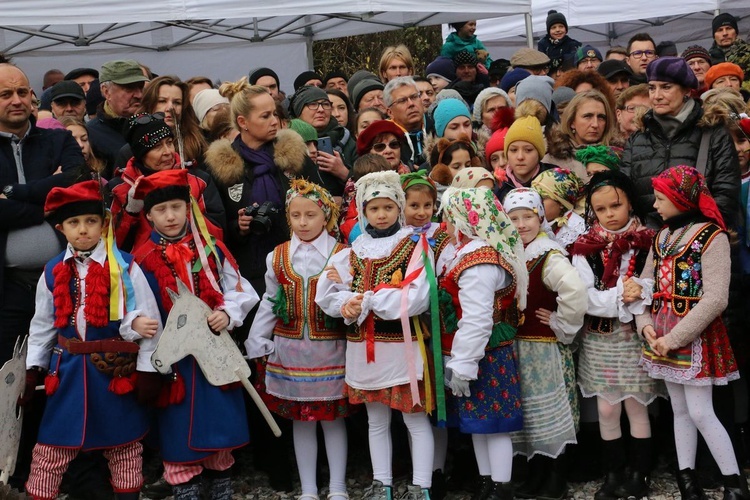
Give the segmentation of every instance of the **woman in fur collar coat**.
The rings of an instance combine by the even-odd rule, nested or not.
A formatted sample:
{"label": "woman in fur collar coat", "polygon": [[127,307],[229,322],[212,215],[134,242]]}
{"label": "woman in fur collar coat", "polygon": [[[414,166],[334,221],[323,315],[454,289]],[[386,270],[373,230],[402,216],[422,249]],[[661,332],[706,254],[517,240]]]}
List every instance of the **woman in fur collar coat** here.
{"label": "woman in fur collar coat", "polygon": [[307,148],[300,135],[291,130],[279,130],[274,101],[264,88],[250,85],[243,79],[236,83],[225,84],[224,95],[231,95],[232,124],[241,132],[233,142],[223,139],[212,143],[206,154],[208,170],[218,187],[227,215],[226,243],[238,262],[241,274],[247,278],[261,295],[265,289],[266,256],[279,244],[290,238],[285,212],[284,201],[291,179],[299,177],[321,184],[315,164],[308,158]]}

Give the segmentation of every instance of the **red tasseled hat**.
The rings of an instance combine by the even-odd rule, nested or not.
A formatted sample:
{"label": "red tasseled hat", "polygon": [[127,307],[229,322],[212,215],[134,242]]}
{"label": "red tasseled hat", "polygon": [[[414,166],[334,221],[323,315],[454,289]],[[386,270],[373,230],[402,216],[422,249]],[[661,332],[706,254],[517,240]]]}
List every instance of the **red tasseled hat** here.
{"label": "red tasseled hat", "polygon": [[44,210],[46,216],[56,223],[61,223],[68,218],[86,214],[96,214],[104,217],[105,213],[100,183],[95,180],[90,180],[74,184],[68,187],[56,187],[51,190],[47,196],[45,203]]}
{"label": "red tasseled hat", "polygon": [[141,178],[136,189],[135,198],[144,200],[144,209],[146,213],[155,205],[167,201],[174,199],[179,199],[190,203],[190,190],[188,182],[188,173],[186,169],[171,169],[154,173],[146,177]]}

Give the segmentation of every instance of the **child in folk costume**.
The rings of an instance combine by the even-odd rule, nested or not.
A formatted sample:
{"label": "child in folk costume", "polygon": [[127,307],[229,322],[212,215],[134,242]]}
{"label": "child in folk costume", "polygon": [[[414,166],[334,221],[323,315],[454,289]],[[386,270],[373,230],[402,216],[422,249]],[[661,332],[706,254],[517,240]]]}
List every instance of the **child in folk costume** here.
{"label": "child in folk costume", "polygon": [[[135,193],[144,201],[144,213],[153,227],[149,240],[135,250],[136,259],[145,271],[151,274],[158,287],[157,295],[163,320],[168,316],[172,303],[167,290],[177,291],[177,279],[181,281],[198,297],[213,309],[206,322],[213,332],[238,327],[259,299],[253,288],[238,272],[236,263],[223,244],[204,232],[205,226],[191,196],[186,169],[160,171],[140,180]],[[200,477],[205,468],[212,498],[229,498],[231,494],[230,468],[234,462],[231,451],[246,444],[249,440],[243,394],[241,387],[215,387],[207,381],[194,357],[189,355],[172,366],[173,374],[171,382],[166,384],[157,404],[160,446],[165,468],[164,478],[172,486],[176,499],[199,499]]]}
{"label": "child in folk costume", "polygon": [[157,303],[143,273],[128,254],[122,253],[115,247],[109,218],[105,213],[99,182],[90,180],[65,188],[53,188],[46,199],[45,212],[68,242],[67,249],[47,264],[37,286],[35,314],[31,322],[27,359],[27,383],[21,405],[30,401],[43,372],[48,372],[44,385],[48,398],[32,460],[26,491],[35,499],[56,499],[63,474],[80,451],[102,449],[110,464],[112,485],[118,499],[137,499],[143,482],[140,440],[148,431],[148,419],[145,409],[137,400],[147,400],[154,378],[147,375],[156,372],[149,361],[161,325]]}
{"label": "child in folk costume", "polygon": [[448,188],[442,198],[442,211],[447,230],[455,239],[455,251],[450,256],[446,250],[439,267],[441,295],[441,337],[444,354],[450,356],[445,365],[447,381],[453,395],[448,398],[448,425],[459,427],[461,432],[471,434],[477,463],[482,480],[481,498],[496,500],[512,499],[511,476],[513,451],[510,433],[523,427],[519,382],[512,341],[525,303],[528,283],[522,244],[518,234],[489,188],[464,189]]}
{"label": "child in folk costume", "polygon": [[319,278],[330,258],[346,247],[336,242],[338,206],[325,188],[303,180],[293,180],[286,196],[286,213],[292,233],[291,240],[278,246],[267,258],[266,290],[245,343],[249,359],[268,357],[265,367],[265,400],[271,410],[282,417],[293,420],[294,449],[302,486],[302,499],[317,500],[316,465],[318,452],[317,422],[321,423],[325,440],[330,472],[329,500],[347,500],[345,477],[347,453],[347,438],[344,417],[349,415],[351,407],[344,397],[345,339],[345,326],[341,320],[334,320],[321,311],[314,301]]}
{"label": "child in folk costume", "polygon": [[643,349],[641,364],[650,376],[665,381],[674,413],[674,429],[679,468],[678,483],[683,499],[706,498],[694,474],[698,430],[705,440],[724,477],[724,499],[749,499],[747,483],[738,466],[729,436],[714,413],[712,401],[712,385],[724,385],[740,377],[721,315],[727,304],[730,274],[730,247],[724,223],[716,203],[707,188],[705,178],[694,167],[679,166],[668,169],[652,180],[655,197],[654,206],[666,225],[656,235],[643,272],[655,279],[653,307],[636,318],[638,330],[648,343]]}
{"label": "child in folk costume", "polygon": [[515,492],[516,497],[529,498],[562,499],[567,493],[566,471],[563,460],[566,445],[575,444],[579,418],[579,411],[572,351],[569,346],[583,325],[587,305],[586,287],[567,257],[567,253],[560,244],[548,236],[542,225],[545,218],[545,206],[538,192],[529,188],[516,188],[506,195],[504,208],[518,231],[523,243],[529,277],[529,290],[524,324],[516,332],[515,346],[519,369],[522,405],[524,414],[524,429],[512,435],[515,450],[529,459],[529,473],[526,480]]}
{"label": "child in folk costume", "polygon": [[544,171],[532,180],[531,187],[541,195],[544,205],[546,221],[550,224],[552,231],[548,236],[558,242],[565,250],[569,250],[578,237],[586,232],[586,223],[580,214],[583,210],[582,203],[578,203],[583,197],[584,184],[576,174],[567,169],[556,167]]}
{"label": "child in folk costume", "polygon": [[[587,188],[586,206],[593,223],[588,232],[580,237],[573,246],[573,263],[588,289],[588,316],[583,331],[579,353],[578,380],[584,398],[596,396],[602,447],[602,459],[606,474],[605,481],[595,495],[596,500],[605,500],[631,496],[642,497],[648,493],[647,477],[650,471],[651,451],[651,431],[647,405],[664,392],[660,384],[646,376],[639,365],[641,342],[633,327],[634,314],[642,313],[650,302],[652,282],[643,269],[654,232],[642,225],[634,208],[635,190],[631,179],[617,170],[595,174]],[[626,474],[626,448],[620,425],[622,406],[630,423],[629,462]]]}
{"label": "child in folk costume", "polygon": [[335,254],[329,262],[344,283],[338,283],[325,274],[319,280],[315,300],[323,311],[333,317],[342,317],[354,327],[347,337],[346,360],[346,392],[350,403],[364,403],[368,414],[370,451],[374,480],[364,498],[392,499],[392,480],[390,422],[392,409],[401,411],[411,439],[413,470],[412,484],[408,486],[408,499],[429,498],[434,447],[430,423],[425,412],[431,410],[432,402],[426,398],[425,384],[429,379],[422,340],[411,330],[409,318],[426,312],[429,304],[429,287],[423,262],[423,252],[431,252],[422,244],[423,238],[412,239],[413,229],[404,225],[403,212],[405,200],[398,173],[390,171],[367,174],[356,183],[356,200],[363,234],[355,240],[351,248]]}

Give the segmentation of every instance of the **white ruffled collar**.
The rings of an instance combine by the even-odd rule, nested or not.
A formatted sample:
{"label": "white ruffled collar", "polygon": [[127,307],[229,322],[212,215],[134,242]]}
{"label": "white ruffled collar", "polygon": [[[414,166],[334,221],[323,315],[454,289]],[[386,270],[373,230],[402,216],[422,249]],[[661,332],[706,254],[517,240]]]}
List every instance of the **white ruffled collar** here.
{"label": "white ruffled collar", "polygon": [[548,237],[546,233],[540,232],[533,241],[526,245],[524,250],[527,263],[528,262],[541,256],[547,252],[553,250],[560,251],[563,255],[567,255],[567,253],[563,247],[556,241]]}
{"label": "white ruffled collar", "polygon": [[550,235],[550,237],[559,243],[564,248],[565,248],[574,243],[578,238],[578,237],[586,232],[586,225],[584,219],[576,213],[571,212],[566,224],[562,226],[554,236]]}
{"label": "white ruffled collar", "polygon": [[358,257],[362,258],[377,259],[387,257],[401,240],[413,234],[413,228],[407,227],[403,227],[393,235],[381,238],[374,238],[367,233],[361,234],[352,244],[352,249]]}

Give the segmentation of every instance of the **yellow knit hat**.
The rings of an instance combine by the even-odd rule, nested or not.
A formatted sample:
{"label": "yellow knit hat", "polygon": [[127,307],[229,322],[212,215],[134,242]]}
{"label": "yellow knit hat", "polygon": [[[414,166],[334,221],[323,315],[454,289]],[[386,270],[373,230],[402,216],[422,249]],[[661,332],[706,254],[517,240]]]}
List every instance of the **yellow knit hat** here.
{"label": "yellow knit hat", "polygon": [[532,144],[539,154],[540,161],[546,152],[546,147],[541,125],[537,118],[533,116],[527,116],[516,119],[510,127],[505,137],[504,147],[504,151],[507,156],[509,147],[514,141],[526,141]]}

